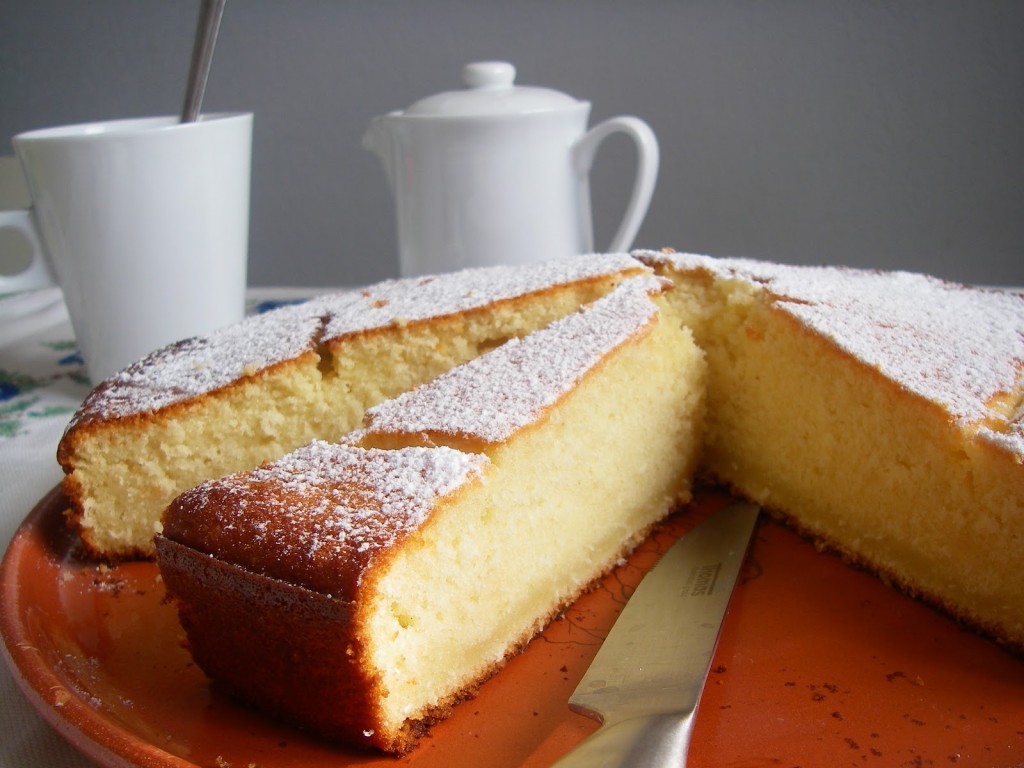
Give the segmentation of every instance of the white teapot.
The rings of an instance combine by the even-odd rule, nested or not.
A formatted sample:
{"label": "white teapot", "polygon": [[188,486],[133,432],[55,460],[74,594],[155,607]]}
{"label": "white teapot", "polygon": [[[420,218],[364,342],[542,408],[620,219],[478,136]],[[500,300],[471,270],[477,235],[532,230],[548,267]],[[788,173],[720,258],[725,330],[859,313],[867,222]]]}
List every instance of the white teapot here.
{"label": "white teapot", "polygon": [[659,158],[657,141],[651,129],[637,117],[615,117],[587,130],[590,104],[549,89],[514,85],[515,68],[506,62],[480,62],[468,64],[462,73],[467,89],[442,93],[420,100],[407,109],[372,119],[362,143],[382,160],[395,199],[401,274],[412,276],[476,266],[529,263],[593,251],[588,175],[600,142],[617,131],[632,136],[638,148],[638,166],[626,212],[608,251],[628,251],[648,209],[656,180]]}

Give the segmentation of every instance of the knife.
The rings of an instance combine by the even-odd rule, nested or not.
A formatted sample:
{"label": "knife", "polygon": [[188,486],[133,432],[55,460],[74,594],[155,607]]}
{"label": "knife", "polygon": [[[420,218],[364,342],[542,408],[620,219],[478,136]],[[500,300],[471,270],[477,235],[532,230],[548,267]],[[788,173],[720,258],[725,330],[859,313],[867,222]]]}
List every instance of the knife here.
{"label": "knife", "polygon": [[572,711],[598,719],[603,726],[557,763],[557,768],[572,768],[685,766],[693,720],[718,638],[719,631],[760,511],[756,505],[737,502],[713,514],[678,540],[640,582],[568,703]]}

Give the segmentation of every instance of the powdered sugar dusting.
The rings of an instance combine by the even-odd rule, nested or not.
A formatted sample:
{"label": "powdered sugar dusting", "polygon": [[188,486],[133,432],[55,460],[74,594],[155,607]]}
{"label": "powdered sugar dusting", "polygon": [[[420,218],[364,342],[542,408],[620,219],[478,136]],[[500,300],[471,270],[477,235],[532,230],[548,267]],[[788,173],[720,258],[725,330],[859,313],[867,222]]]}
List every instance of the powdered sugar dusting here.
{"label": "powdered sugar dusting", "polygon": [[316,440],[281,459],[253,471],[207,482],[183,495],[165,523],[165,535],[235,563],[338,596],[345,593],[347,580],[359,574],[340,574],[340,564],[368,564],[375,552],[392,546],[427,521],[437,501],[484,472],[489,463],[486,457],[445,448],[408,448],[394,451],[370,450]]}
{"label": "powdered sugar dusting", "polygon": [[105,382],[92,392],[72,424],[85,419],[114,419],[158,410],[214,391],[272,366],[318,349],[320,343],[348,334],[462,312],[564,284],[644,267],[625,254],[592,254],[528,266],[479,268],[440,276],[386,281],[365,289],[325,295],[299,305],[283,307],[248,319],[202,338],[189,339],[157,351]]}
{"label": "powdered sugar dusting", "polygon": [[157,351],[107,380],[90,394],[72,425],[83,418],[114,419],[140,413],[151,413],[163,408],[216,390],[273,365],[315,350],[323,321],[319,308],[306,304],[283,307],[224,328],[207,336],[187,339]]}
{"label": "powdered sugar dusting", "polygon": [[515,297],[542,291],[553,286],[616,273],[621,271],[642,269],[641,264],[624,254],[590,254],[531,265],[503,266],[469,269],[442,275],[386,281],[356,292],[344,306],[334,302],[330,307],[325,340],[355,332],[468,311]]}
{"label": "powdered sugar dusting", "polygon": [[366,421],[368,433],[431,433],[478,439],[490,443],[500,443],[520,429],[535,422],[540,414],[564,396],[582,377],[614,349],[632,337],[657,314],[658,309],[649,296],[664,289],[662,280],[649,276],[628,279],[601,299],[533,334],[510,342],[420,387],[369,410]]}
{"label": "powdered sugar dusting", "polygon": [[1024,296],[1011,292],[971,288],[915,273],[870,271],[834,267],[788,266],[743,259],[720,259],[689,254],[649,255],[670,261],[680,268],[700,268],[762,286],[776,298],[778,305],[909,391],[945,407],[962,428],[973,429],[1017,453],[1024,453],[1024,427],[1019,409],[1008,417],[994,412],[989,405],[998,398],[1020,399],[1024,366]]}

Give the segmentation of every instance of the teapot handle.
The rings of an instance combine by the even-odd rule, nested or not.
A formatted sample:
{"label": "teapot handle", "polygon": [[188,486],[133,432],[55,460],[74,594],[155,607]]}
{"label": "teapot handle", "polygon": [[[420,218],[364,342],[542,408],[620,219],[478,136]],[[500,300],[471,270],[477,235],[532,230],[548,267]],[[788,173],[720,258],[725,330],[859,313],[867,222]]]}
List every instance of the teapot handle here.
{"label": "teapot handle", "polygon": [[659,163],[659,147],[654,133],[644,121],[632,116],[619,116],[607,120],[593,127],[574,146],[575,169],[580,178],[586,178],[593,164],[598,147],[605,138],[617,132],[625,133],[633,139],[637,147],[637,170],[633,187],[624,216],[608,249],[609,252],[624,252],[629,250],[648,210],[657,178]]}

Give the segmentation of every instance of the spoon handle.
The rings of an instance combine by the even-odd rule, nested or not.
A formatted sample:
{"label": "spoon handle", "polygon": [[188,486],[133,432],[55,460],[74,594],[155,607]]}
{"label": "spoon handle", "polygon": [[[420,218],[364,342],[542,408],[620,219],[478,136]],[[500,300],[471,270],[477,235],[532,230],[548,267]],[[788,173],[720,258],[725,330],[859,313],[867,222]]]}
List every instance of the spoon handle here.
{"label": "spoon handle", "polygon": [[201,9],[196,31],[185,101],[180,122],[195,122],[198,118],[212,62],[214,48],[226,0],[202,0]]}

